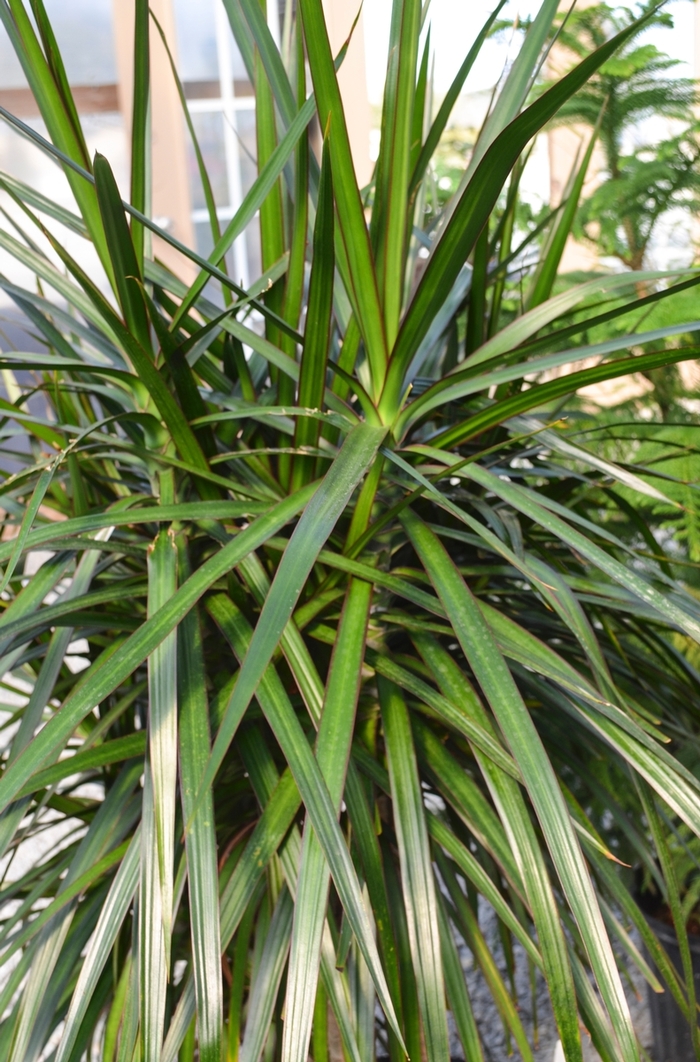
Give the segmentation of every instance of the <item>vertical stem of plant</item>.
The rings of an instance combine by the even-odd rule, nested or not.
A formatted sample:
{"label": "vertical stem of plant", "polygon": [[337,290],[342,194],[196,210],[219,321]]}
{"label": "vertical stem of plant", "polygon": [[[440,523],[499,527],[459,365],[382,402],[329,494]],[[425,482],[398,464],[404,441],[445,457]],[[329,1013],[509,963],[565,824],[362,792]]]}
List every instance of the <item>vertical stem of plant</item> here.
{"label": "vertical stem of plant", "polygon": [[366,530],[370,521],[373,507],[384,466],[384,458],[381,454],[376,457],[362,486],[358,500],[352,518],[346,542],[346,548],[350,548]]}

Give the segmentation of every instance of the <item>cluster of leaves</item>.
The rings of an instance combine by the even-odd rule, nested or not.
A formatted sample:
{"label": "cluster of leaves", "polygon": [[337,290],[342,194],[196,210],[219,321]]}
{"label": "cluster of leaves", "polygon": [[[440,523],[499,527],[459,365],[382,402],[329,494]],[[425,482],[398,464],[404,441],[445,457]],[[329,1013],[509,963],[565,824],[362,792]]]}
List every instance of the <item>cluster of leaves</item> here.
{"label": "cluster of leaves", "polygon": [[[665,819],[700,836],[700,780],[674,752],[697,747],[699,679],[673,638],[700,640],[700,607],[660,556],[636,549],[601,514],[601,495],[628,517],[624,491],[673,505],[656,484],[577,445],[558,424],[559,404],[580,386],[695,358],[694,346],[658,347],[669,328],[582,346],[592,327],[627,314],[648,274],[601,277],[558,295],[551,294],[577,195],[549,221],[545,249],[522,306],[504,311],[504,288],[524,253],[514,236],[520,174],[530,141],[639,28],[631,23],[531,104],[527,101],[557,14],[558,0],[543,0],[438,226],[421,231],[430,161],[491,22],[482,29],[437,116],[430,115],[420,0],[394,0],[380,152],[367,209],[357,186],[335,71],[320,0],[290,4],[284,53],[277,50],[258,0],[224,0],[232,29],[255,89],[259,176],[223,232],[208,193],[214,251],[205,260],[148,219],[149,9],[136,0],[131,202],[122,202],[106,158],[90,159],[42,0],[0,0],[0,11],[50,133],[47,141],[4,110],[3,117],[66,170],[78,207],[71,214],[5,175],[1,186],[13,205],[13,225],[0,228],[0,246],[36,275],[36,287],[1,281],[41,341],[39,350],[3,352],[0,367],[18,389],[1,402],[4,448],[20,468],[4,477],[0,646],[6,684],[28,683],[27,701],[3,720],[0,850],[6,859],[0,891],[0,1059],[31,1062],[55,1048],[55,1062],[98,1056],[108,1062],[241,1059],[326,1062],[338,1037],[351,1062],[374,1062],[379,1041],[392,1059],[449,1060],[448,1009],[468,1059],[484,1058],[457,945],[466,941],[523,1060],[533,1057],[513,987],[505,982],[478,922],[480,903],[494,908],[509,956],[517,943],[533,973],[545,977],[567,1061],[582,1060],[580,1017],[605,1062],[637,1062],[640,1055],[617,967],[631,962],[658,992],[665,986],[695,1026],[695,986]],[[647,925],[622,867],[651,863],[680,937],[684,966],[679,973]],[[246,293],[226,275],[225,253],[259,210],[263,274]],[[189,285],[151,256],[150,233],[167,241],[199,269]],[[66,226],[100,256],[108,295],[63,244]],[[61,834],[27,870],[14,865],[50,829]],[[307,131],[315,113],[325,134],[321,164],[310,151]],[[84,638],[89,667],[75,674],[67,650]],[[31,577],[22,576],[23,559],[41,549],[51,554]],[[629,936],[633,923],[659,971],[652,970]],[[595,358],[564,378],[551,371]],[[208,296],[218,284],[224,309]]]}

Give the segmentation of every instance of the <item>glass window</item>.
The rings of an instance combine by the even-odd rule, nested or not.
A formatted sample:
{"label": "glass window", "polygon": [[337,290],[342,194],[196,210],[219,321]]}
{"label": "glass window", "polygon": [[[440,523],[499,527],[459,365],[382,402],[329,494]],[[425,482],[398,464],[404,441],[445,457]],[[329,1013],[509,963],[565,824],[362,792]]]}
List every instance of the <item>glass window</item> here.
{"label": "glass window", "polygon": [[235,118],[239,144],[239,152],[241,176],[241,189],[243,196],[247,193],[257,176],[257,155],[255,113],[254,109],[238,109]]}
{"label": "glass window", "polygon": [[[113,35],[112,0],[45,0],[45,6],[64,60],[69,81],[73,85],[100,85],[115,84],[117,80]],[[4,28],[0,26],[0,89],[19,88],[27,84],[20,64]]]}
{"label": "glass window", "polygon": [[[222,74],[220,67],[221,43],[219,39],[222,29],[226,29],[233,77],[237,80],[248,81],[248,76],[241,55],[229,30],[226,26],[226,15],[221,19],[220,0],[215,4],[214,0],[197,0],[196,4],[189,0],[173,0],[178,50],[178,67],[182,81],[191,85],[187,96],[210,95],[212,82],[218,82]],[[201,85],[201,90],[197,91],[195,85]]]}
{"label": "glass window", "polygon": [[[208,170],[219,218],[223,226],[234,214],[257,175],[254,98],[240,52],[235,43],[223,5],[212,0],[200,0],[196,7],[188,0],[173,0],[176,26],[179,70],[199,144]],[[232,248],[231,265],[234,274],[246,284],[260,272],[258,220],[254,219]],[[188,168],[192,201],[192,215],[198,247],[202,251],[210,239],[207,211],[194,149],[188,144]]]}
{"label": "glass window", "polygon": [[[217,207],[225,207],[229,202],[229,191],[224,142],[224,121],[222,112],[219,110],[193,114],[192,119],[200,150],[202,154]],[[189,150],[188,157],[192,203],[193,210],[206,209],[206,202],[194,150]]]}
{"label": "glass window", "polygon": [[199,0],[195,5],[189,0],[175,0],[173,4],[177,37],[179,74],[183,82],[198,81],[218,81],[219,75],[217,51],[215,7],[213,0]]}

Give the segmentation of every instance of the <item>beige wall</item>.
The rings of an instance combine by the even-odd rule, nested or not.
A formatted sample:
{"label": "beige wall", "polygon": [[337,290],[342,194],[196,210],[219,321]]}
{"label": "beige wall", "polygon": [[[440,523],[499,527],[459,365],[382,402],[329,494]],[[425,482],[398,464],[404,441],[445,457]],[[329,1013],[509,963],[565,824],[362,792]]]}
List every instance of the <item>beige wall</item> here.
{"label": "beige wall", "polygon": [[[370,159],[371,112],[367,92],[363,17],[360,13],[347,54],[338,75],[358,183],[362,187],[368,183],[372,174],[373,165]],[[360,6],[359,0],[322,0],[333,54],[337,55],[349,35]]]}
{"label": "beige wall", "polygon": [[[179,240],[189,246],[194,244],[187,162],[186,130],[180,101],[173,79],[167,54],[155,25],[151,22],[151,68],[152,194],[151,215]],[[120,103],[127,129],[131,123],[134,20],[134,0],[114,0],[114,20]],[[177,61],[174,19],[171,0],[151,0],[150,6],[163,29],[170,49]],[[184,279],[190,278],[194,272],[192,265],[165,242],[155,239],[154,253]]]}

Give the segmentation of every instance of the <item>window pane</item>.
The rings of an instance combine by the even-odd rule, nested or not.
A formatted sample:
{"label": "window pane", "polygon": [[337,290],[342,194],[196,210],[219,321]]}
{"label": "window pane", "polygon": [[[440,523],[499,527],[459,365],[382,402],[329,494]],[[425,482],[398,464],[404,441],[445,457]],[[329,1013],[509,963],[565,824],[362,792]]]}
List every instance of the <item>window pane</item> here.
{"label": "window pane", "polygon": [[[116,83],[117,77],[113,39],[112,0],[45,0],[45,6],[59,45],[71,85],[99,85]],[[0,88],[18,88],[26,85],[26,80],[5,30],[0,27]]]}
{"label": "window pane", "polygon": [[176,26],[178,53],[178,64],[180,76],[183,81],[198,81],[217,80],[219,76],[216,39],[216,25],[213,0],[197,0],[196,5],[189,0],[174,0],[173,6]]}
{"label": "window pane", "polygon": [[[177,39],[179,73],[183,82],[199,82],[204,84],[218,80],[220,76],[217,45],[217,23],[214,0],[198,0],[195,4],[188,0],[173,0]],[[228,27],[228,20],[225,16],[219,23],[225,30],[225,43],[229,50],[234,79],[247,80],[247,73],[238,49]],[[210,95],[206,91],[201,95]]]}
{"label": "window pane", "polygon": [[[192,120],[208,174],[217,207],[228,205],[229,198],[223,134],[223,114],[219,111],[192,114]],[[192,203],[193,209],[206,208],[206,202],[197,164],[195,153],[190,141],[188,149],[188,157]]]}
{"label": "window pane", "polygon": [[251,109],[237,110],[235,122],[238,138],[242,195],[246,194],[257,176],[257,152],[255,122],[255,111]]}

